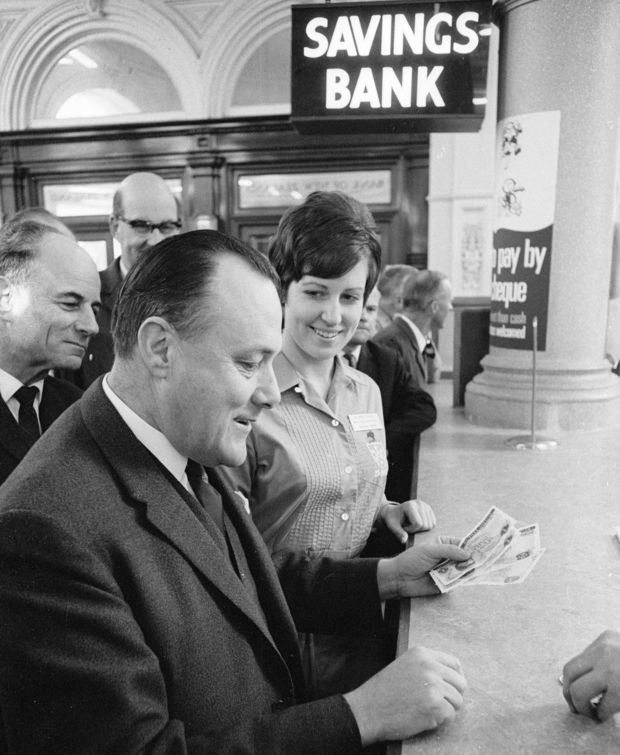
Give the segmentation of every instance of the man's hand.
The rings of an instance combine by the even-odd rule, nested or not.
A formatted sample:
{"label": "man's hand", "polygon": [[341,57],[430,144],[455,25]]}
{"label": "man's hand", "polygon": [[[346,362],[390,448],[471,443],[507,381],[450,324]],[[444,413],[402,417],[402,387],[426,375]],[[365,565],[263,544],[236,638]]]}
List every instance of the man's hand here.
{"label": "man's hand", "polygon": [[458,561],[466,560],[471,555],[457,545],[458,538],[439,537],[434,541],[414,546],[393,558],[379,560],[377,575],[380,598],[385,599],[399,597],[413,597],[433,594],[440,592],[427,573],[444,559],[452,559]]}
{"label": "man's hand", "polygon": [[[608,630],[602,634],[580,654],[566,664],[563,671],[563,693],[572,711],[604,721],[620,710],[620,632]],[[601,694],[600,702],[591,704]]]}
{"label": "man's hand", "polygon": [[360,687],[344,696],[350,706],[359,728],[363,746],[379,741],[402,740],[451,720],[461,706],[467,685],[459,661],[449,654],[420,647],[410,649]]}
{"label": "man's hand", "polygon": [[423,501],[416,499],[412,499],[399,504],[391,503],[384,504],[379,515],[386,526],[404,545],[407,541],[408,533],[431,530],[436,524],[436,517],[431,507]]}

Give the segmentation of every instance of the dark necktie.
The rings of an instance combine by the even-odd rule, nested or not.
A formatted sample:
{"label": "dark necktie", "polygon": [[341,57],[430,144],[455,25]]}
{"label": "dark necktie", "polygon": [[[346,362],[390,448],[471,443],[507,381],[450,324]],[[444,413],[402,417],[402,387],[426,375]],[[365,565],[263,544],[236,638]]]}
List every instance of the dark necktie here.
{"label": "dark necktie", "polygon": [[32,445],[40,436],[40,430],[37,415],[33,405],[38,392],[38,388],[31,386],[23,386],[15,392],[14,396],[20,404],[18,415],[18,421],[19,425],[26,434]]}
{"label": "dark necktie", "polygon": [[436,358],[436,353],[434,345],[431,339],[427,339],[426,343],[423,350],[423,356],[431,360]]}
{"label": "dark necktie", "polygon": [[219,529],[223,531],[223,523],[222,502],[219,493],[210,485],[206,483],[203,478],[204,472],[203,467],[193,460],[188,459],[186,470],[188,481],[196,498],[202,505],[204,509],[217,525]]}
{"label": "dark necktie", "polygon": [[343,356],[345,360],[351,367],[355,368],[356,366],[356,359],[354,353],[344,352]]}

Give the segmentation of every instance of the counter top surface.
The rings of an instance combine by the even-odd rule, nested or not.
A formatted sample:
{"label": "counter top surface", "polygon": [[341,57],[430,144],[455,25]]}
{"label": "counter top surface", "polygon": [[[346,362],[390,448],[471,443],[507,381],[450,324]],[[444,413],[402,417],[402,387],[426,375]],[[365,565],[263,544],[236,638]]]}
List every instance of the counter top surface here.
{"label": "counter top surface", "polygon": [[423,434],[420,459],[419,496],[435,507],[439,523],[435,531],[419,538],[447,534],[463,537],[494,504],[523,524],[539,523],[544,554],[524,583],[504,587],[492,586],[463,587],[447,594],[411,600],[410,615],[401,617],[400,647],[422,645],[452,653],[460,659],[469,685],[464,706],[454,721],[433,732],[427,732],[390,749],[403,755],[504,753],[561,754],[620,753],[620,715],[603,724],[569,712],[558,680],[564,664],[607,628],[620,628],[620,544],[615,536],[615,527],[620,525],[620,429],[565,434],[557,438],[559,447],[548,451],[515,450],[504,443],[513,433],[470,426],[458,410],[442,409],[436,426]]}

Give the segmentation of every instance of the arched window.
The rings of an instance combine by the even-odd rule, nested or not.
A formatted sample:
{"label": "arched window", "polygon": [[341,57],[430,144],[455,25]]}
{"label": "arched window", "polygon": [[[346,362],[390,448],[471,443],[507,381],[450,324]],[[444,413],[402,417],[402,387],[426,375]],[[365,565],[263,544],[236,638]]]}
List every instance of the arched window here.
{"label": "arched window", "polygon": [[154,59],[138,48],[114,39],[99,38],[95,41],[85,42],[62,55],[42,82],[36,96],[33,121],[33,125],[40,125],[58,120],[96,120],[113,117],[117,120],[150,119],[158,115],[166,114],[167,119],[180,116],[182,109],[180,99],[172,82],[164,70]]}
{"label": "arched window", "polygon": [[228,115],[275,114],[290,113],[290,77],[291,65],[290,61],[291,33],[290,28],[274,34],[253,53],[244,66],[237,80]]}

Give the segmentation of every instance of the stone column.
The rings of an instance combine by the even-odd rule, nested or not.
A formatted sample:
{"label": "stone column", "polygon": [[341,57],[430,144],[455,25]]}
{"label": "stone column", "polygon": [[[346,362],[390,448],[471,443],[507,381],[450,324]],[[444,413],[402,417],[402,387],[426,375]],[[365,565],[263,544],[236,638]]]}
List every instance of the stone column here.
{"label": "stone column", "polygon": [[[620,382],[604,355],[612,263],[614,221],[617,196],[620,101],[620,3],[616,0],[500,0],[497,4],[500,33],[498,120],[514,115],[557,110],[561,112],[559,154],[550,277],[546,349],[537,354],[537,430],[589,429],[620,424]],[[482,363],[483,369],[466,388],[465,415],[476,424],[514,428],[530,428],[531,417],[532,352],[492,346]]]}

